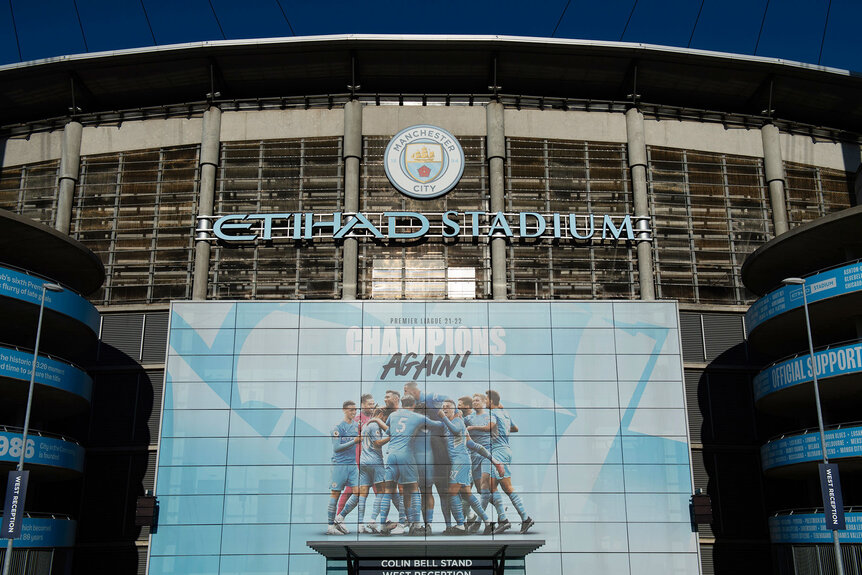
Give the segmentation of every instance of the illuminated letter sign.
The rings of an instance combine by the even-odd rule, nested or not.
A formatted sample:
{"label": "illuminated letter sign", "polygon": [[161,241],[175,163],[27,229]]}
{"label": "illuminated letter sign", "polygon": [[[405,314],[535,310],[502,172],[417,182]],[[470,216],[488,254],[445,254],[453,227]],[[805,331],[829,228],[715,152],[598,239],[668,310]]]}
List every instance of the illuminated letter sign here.
{"label": "illuminated letter sign", "polygon": [[264,214],[229,214],[218,217],[212,227],[213,239],[229,243],[290,240],[297,241],[311,241],[324,238],[339,240],[356,237],[372,237],[378,240],[398,240],[422,238],[430,234],[450,238],[461,235],[472,238],[492,237],[541,240],[547,236],[557,240],[566,237],[577,241],[588,242],[595,240],[618,242],[635,240],[630,214],[542,214],[534,212],[491,212],[450,210],[440,214],[426,215],[418,212],[400,211],[371,213],[307,212]]}

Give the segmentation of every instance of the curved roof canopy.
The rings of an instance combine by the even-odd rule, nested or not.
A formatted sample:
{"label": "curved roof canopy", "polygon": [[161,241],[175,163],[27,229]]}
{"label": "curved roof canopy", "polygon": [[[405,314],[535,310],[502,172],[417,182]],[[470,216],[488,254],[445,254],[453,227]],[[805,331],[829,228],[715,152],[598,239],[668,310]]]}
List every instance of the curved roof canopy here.
{"label": "curved roof canopy", "polygon": [[763,295],[768,291],[779,286],[783,279],[795,276],[804,276],[832,266],[862,258],[862,206],[855,206],[817,219],[794,228],[762,245],[747,257],[741,269],[741,277],[747,288],[758,295]]}
{"label": "curved roof canopy", "polygon": [[33,220],[0,208],[0,266],[7,264],[20,268],[61,283],[84,295],[92,293],[101,286],[105,278],[105,269],[99,257],[81,243],[64,234]]}
{"label": "curved roof canopy", "polygon": [[358,85],[361,94],[490,94],[498,85],[500,94],[623,102],[628,102],[636,91],[641,101],[652,104],[757,116],[772,108],[777,119],[858,133],[862,132],[862,79],[850,72],[774,59],[640,44],[495,36],[369,36],[345,35],[195,43],[61,57],[0,67],[0,125],[5,126],[67,116],[73,104],[87,114],[205,101],[207,93],[219,91],[222,101],[347,93],[349,85]]}

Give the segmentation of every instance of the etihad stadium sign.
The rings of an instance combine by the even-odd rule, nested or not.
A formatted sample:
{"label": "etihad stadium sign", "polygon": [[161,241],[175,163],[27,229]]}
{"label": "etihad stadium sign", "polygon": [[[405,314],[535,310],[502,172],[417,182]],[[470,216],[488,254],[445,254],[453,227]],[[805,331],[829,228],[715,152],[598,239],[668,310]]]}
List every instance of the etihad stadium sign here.
{"label": "etihad stadium sign", "polygon": [[[584,242],[601,241],[619,242],[650,239],[649,218],[634,218],[629,214],[621,214],[458,211],[451,210],[443,212],[422,211],[246,213],[237,213],[218,216],[199,216],[196,234],[198,240],[239,244],[253,242],[298,242],[325,239],[365,238],[377,241],[398,240],[420,240],[424,238],[459,238],[471,241],[481,237],[525,240],[535,242],[544,240]],[[465,154],[456,137],[442,128],[431,125],[416,125],[401,130],[389,141],[384,154],[384,168],[389,181],[399,192],[416,199],[437,198],[454,189],[464,172]]]}
{"label": "etihad stadium sign", "polygon": [[[209,223],[212,217],[198,216],[198,239],[208,239],[231,243],[286,241],[305,241],[321,239],[369,238],[375,240],[417,240],[425,237],[474,239],[483,237],[533,240],[608,241],[635,241],[635,232],[631,215],[558,213],[458,211],[451,210],[442,213],[426,214],[410,211],[364,212],[339,212],[249,213],[224,215],[214,220],[210,236]],[[637,226],[637,234],[649,233],[644,221]]]}

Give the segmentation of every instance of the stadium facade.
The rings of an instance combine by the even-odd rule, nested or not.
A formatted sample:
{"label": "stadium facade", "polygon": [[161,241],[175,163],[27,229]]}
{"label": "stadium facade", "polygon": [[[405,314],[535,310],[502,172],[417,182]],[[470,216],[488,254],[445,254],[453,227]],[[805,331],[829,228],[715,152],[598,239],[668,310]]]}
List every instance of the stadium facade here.
{"label": "stadium facade", "polygon": [[[477,573],[818,573],[835,567],[815,463],[819,456],[810,365],[818,365],[831,461],[839,463],[847,528],[840,532],[846,573],[862,569],[859,503],[859,312],[858,218],[862,80],[847,72],[768,59],[640,45],[498,37],[338,37],[193,44],[68,57],[0,67],[0,190],[3,292],[0,462],[11,470],[20,439],[41,283],[56,280],[67,289],[48,307],[37,374],[25,522],[29,539],[15,540],[14,572],[53,573],[111,571],[129,573],[296,573],[467,570]],[[486,507],[489,534],[445,535],[440,488],[430,532],[387,536],[361,532],[389,488],[376,482],[359,510],[347,509],[341,534],[327,507],[344,486],[355,485],[350,464],[332,452],[351,436],[366,394],[382,406],[390,389],[406,399],[413,380],[440,442],[455,438],[438,411],[445,397],[497,398],[495,433],[511,419],[519,432],[487,444],[493,462],[509,466]],[[817,351],[809,363],[799,287],[779,285],[791,275],[806,278]],[[159,502],[157,527],[135,526],[136,499],[151,491]],[[401,503],[413,523],[425,523],[430,506],[407,489]],[[430,479],[461,456],[451,454],[411,470]],[[695,516],[689,502],[697,492],[711,497],[712,517]],[[482,472],[472,491],[482,505]]]}

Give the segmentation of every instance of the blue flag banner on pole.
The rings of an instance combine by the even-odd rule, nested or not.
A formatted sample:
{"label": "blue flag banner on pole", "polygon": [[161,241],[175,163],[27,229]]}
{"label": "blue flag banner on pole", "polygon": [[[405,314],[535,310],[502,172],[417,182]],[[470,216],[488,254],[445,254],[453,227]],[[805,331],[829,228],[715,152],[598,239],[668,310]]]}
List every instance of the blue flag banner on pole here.
{"label": "blue flag banner on pole", "polygon": [[837,464],[819,464],[820,479],[827,530],[845,530],[845,520],[843,506],[843,501]]}
{"label": "blue flag banner on pole", "polygon": [[10,539],[16,539],[20,537],[21,529],[24,513],[24,506],[25,502],[29,471],[9,471],[4,507],[1,538]]}

